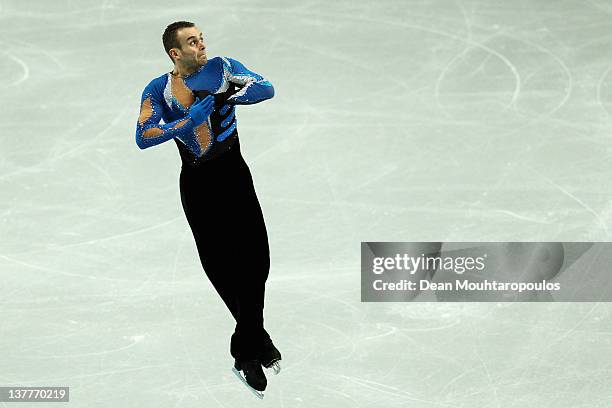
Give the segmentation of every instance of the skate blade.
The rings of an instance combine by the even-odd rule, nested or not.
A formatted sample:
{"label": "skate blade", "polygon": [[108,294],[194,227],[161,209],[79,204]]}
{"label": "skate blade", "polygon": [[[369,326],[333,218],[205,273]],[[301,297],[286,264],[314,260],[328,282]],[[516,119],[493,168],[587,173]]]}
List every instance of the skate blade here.
{"label": "skate blade", "polygon": [[276,359],[266,366],[263,366],[267,369],[273,369],[275,375],[277,375],[280,373],[281,369],[280,363],[278,363],[282,360],[278,359]]}
{"label": "skate blade", "polygon": [[269,367],[273,369],[275,375],[278,375],[280,373],[281,369],[281,367],[278,361],[274,361],[271,366]]}
{"label": "skate blade", "polygon": [[242,374],[234,367],[233,366],[232,371],[251,392],[256,396],[261,399],[265,398],[264,397],[264,393],[263,391],[259,391],[251,387],[246,380]]}

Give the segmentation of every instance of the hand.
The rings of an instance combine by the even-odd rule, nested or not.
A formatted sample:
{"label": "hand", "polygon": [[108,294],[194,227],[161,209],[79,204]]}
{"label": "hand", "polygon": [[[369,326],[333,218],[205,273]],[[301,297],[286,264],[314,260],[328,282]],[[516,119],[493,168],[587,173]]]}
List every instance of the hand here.
{"label": "hand", "polygon": [[201,100],[198,98],[192,105],[189,110],[189,116],[196,127],[200,125],[206,121],[214,109],[214,97],[210,95]]}

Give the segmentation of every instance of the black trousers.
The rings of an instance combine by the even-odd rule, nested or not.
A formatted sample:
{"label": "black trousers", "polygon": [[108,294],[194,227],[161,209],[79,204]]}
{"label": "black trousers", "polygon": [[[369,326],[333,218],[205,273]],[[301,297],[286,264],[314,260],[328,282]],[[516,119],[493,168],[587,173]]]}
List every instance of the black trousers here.
{"label": "black trousers", "polygon": [[236,327],[230,343],[230,353],[235,359],[255,359],[264,344],[271,341],[265,329],[263,316],[265,287],[270,265],[268,238],[262,211],[254,187],[250,171],[241,154],[237,140],[231,149],[210,160],[193,167],[183,164],[180,176],[180,188],[182,205],[194,237],[201,263],[207,276],[236,321]]}

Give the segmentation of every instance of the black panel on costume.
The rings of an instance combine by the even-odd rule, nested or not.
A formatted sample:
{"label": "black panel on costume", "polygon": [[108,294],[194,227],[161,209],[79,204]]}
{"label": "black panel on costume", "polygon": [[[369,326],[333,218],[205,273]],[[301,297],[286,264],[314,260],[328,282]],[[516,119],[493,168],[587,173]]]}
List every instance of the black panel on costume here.
{"label": "black panel on costume", "polygon": [[[237,127],[230,135],[222,141],[218,141],[214,138],[210,148],[202,157],[198,158],[182,143],[175,139],[175,141],[178,147],[182,162],[185,166],[196,167],[206,161],[216,158],[220,153],[225,152],[233,147],[238,139]],[[235,116],[233,120],[224,127],[222,125],[223,121],[227,119],[233,112],[232,106],[229,107],[224,114],[221,114],[222,109],[226,104],[227,97],[233,94],[240,89],[236,84],[230,83],[228,90],[222,93],[214,94],[215,102],[215,109],[210,116],[211,133],[214,135],[219,135],[236,121]],[[194,91],[194,95],[202,100],[210,94],[208,91]]]}

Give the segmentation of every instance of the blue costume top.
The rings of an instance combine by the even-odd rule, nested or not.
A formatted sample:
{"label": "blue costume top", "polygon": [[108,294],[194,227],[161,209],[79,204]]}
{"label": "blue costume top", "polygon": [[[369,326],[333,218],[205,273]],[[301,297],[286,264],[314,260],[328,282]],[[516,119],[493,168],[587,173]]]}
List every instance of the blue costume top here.
{"label": "blue costume top", "polygon": [[[224,57],[216,57],[211,59],[197,71],[185,77],[166,73],[152,80],[145,88],[142,94],[139,117],[136,129],[136,143],[142,149],[157,145],[171,139],[175,139],[184,165],[195,166],[204,161],[208,160],[229,149],[238,139],[235,105],[253,104],[274,97],[274,89],[271,83],[236,60]],[[208,95],[215,95],[215,109],[206,122],[195,127],[188,114],[190,107],[198,96],[201,100]]]}

